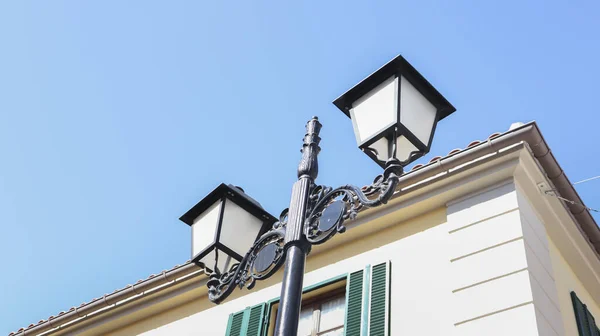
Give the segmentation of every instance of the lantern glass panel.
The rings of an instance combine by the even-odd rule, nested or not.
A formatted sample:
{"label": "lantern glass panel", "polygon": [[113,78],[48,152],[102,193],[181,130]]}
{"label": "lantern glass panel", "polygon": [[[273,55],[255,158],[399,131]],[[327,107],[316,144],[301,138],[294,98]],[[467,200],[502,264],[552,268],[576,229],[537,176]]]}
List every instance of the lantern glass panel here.
{"label": "lantern glass panel", "polygon": [[396,158],[402,162],[407,160],[412,152],[418,151],[418,148],[413,144],[405,137],[401,136],[396,139]]}
{"label": "lantern glass panel", "polygon": [[215,264],[220,272],[228,271],[233,263],[239,262],[233,258],[223,251],[216,249],[212,250],[199,260],[199,262],[203,263],[206,267],[212,270],[215,270]]}
{"label": "lantern glass panel", "polygon": [[194,220],[192,227],[192,257],[209,247],[215,240],[215,235],[218,229],[219,218],[222,204],[221,200],[218,200],[203,213]]}
{"label": "lantern glass panel", "polygon": [[221,244],[232,250],[242,257],[244,256],[254,243],[263,225],[263,220],[256,217],[229,199],[225,200],[225,207],[223,215],[222,225],[219,240]]}
{"label": "lantern glass panel", "polygon": [[[371,151],[379,161],[384,162],[391,158],[392,152],[391,144],[390,143],[390,139],[386,137],[382,137],[382,138],[369,145],[368,148],[375,151]],[[412,152],[418,151],[418,148],[413,144],[404,136],[399,136],[396,140],[396,158],[402,161],[406,161],[409,157]]]}
{"label": "lantern glass panel", "polygon": [[398,111],[398,77],[392,76],[369,92],[358,99],[353,103],[350,112],[358,145],[360,145],[397,123]]}
{"label": "lantern glass panel", "polygon": [[[436,120],[437,108],[410,83],[407,79],[402,76],[400,82],[401,86],[400,93],[400,122],[427,147],[428,147],[431,134]],[[398,158],[401,160],[400,155]]]}
{"label": "lantern glass panel", "polygon": [[367,147],[375,151],[373,153],[377,158],[377,159],[384,162],[388,159],[390,155],[389,150],[389,139],[385,137],[383,137],[370,145]]}

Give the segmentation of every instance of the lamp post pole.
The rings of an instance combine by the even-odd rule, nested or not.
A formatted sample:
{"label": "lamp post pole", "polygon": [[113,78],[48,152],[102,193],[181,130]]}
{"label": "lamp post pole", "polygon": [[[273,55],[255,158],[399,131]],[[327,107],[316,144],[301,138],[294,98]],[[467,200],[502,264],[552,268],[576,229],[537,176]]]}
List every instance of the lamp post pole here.
{"label": "lamp post pole", "polygon": [[278,221],[273,224],[272,228],[260,236],[239,263],[235,264],[227,271],[220,271],[216,266],[207,283],[209,300],[218,304],[228,297],[236,287],[252,289],[258,280],[263,280],[268,278],[284,266],[284,271],[274,336],[297,336],[301,305],[303,281],[306,257],[310,251],[312,245],[323,244],[337,234],[345,232],[344,221],[355,219],[359,211],[385,204],[393,195],[403,171],[402,164],[397,158],[391,158],[386,162],[383,173],[377,176],[371,184],[362,188],[351,185],[345,185],[335,188],[315,184],[315,180],[318,174],[319,133],[322,126],[316,116],[307,122],[302,149],[302,157],[298,167],[298,179],[294,184],[289,208],[283,211]]}
{"label": "lamp post pole", "polygon": [[318,173],[319,133],[322,126],[316,116],[307,122],[302,151],[302,157],[298,167],[298,180],[294,184],[289,208],[283,211],[278,221],[274,223],[272,228],[260,236],[239,263],[235,264],[227,271],[222,272],[216,266],[207,283],[209,300],[218,304],[228,297],[236,287],[252,289],[258,280],[264,280],[274,274],[285,264],[275,331],[275,336],[296,336],[298,327],[301,304],[305,262],[312,245],[323,244],[338,233],[343,233],[346,229],[344,222],[355,218],[360,210],[379,206],[385,203],[392,197],[403,169],[400,161],[394,158],[387,161],[383,173],[375,178],[372,184],[361,188],[351,185],[346,185],[334,188],[314,184]]}
{"label": "lamp post pole", "polygon": [[[378,175],[371,184],[361,188],[351,185],[345,185],[334,188],[314,183],[318,174],[319,134],[322,126],[316,116],[308,121],[303,141],[302,154],[297,173],[298,179],[293,186],[290,206],[282,212],[278,221],[266,215],[260,206],[246,204],[246,208],[254,208],[254,213],[262,214],[257,220],[272,226],[258,237],[242,259],[235,263],[227,270],[219,270],[216,261],[207,283],[209,300],[218,304],[228,297],[236,287],[252,289],[258,280],[268,279],[285,264],[275,331],[275,336],[296,336],[300,313],[305,262],[312,245],[323,244],[337,234],[346,231],[344,221],[355,219],[359,211],[380,206],[387,203],[394,194],[405,166],[428,152],[436,125],[442,119],[455,111],[454,107],[400,55],[391,61],[337,99],[334,104],[352,119],[359,147],[383,168],[382,174]],[[215,242],[192,259],[206,269],[204,257],[215,248],[227,255],[232,251],[219,241]],[[185,215],[188,225],[195,225],[195,219],[207,212],[205,205],[202,211],[192,211],[194,215]],[[205,201],[208,197],[198,204],[212,204],[215,200]]]}
{"label": "lamp post pole", "polygon": [[306,256],[310,250],[310,246],[304,234],[304,226],[306,218],[310,192],[318,173],[318,162],[317,157],[320,150],[319,144],[320,140],[319,133],[322,126],[319,122],[317,117],[313,117],[307,124],[302,151],[302,158],[298,167],[298,180],[293,184],[291,201],[289,207],[287,227],[285,238],[286,257],[279,306],[275,331],[275,336],[295,336],[297,332],[301,303],[303,280]]}

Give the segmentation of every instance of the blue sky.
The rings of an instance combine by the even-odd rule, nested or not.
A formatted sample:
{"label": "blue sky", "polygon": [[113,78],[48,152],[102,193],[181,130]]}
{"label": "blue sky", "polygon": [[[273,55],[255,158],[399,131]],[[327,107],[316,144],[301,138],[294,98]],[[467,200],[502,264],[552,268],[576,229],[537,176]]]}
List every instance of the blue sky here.
{"label": "blue sky", "polygon": [[[351,123],[330,102],[400,52],[455,105],[457,112],[439,124],[430,157],[447,153],[498,131],[506,131],[512,122],[537,120],[557,159],[573,182],[598,175],[598,103],[600,3],[596,1],[321,1],[247,2],[213,1],[20,1],[0,1],[0,270],[0,334],[5,334],[186,261],[189,257],[189,228],[177,218],[222,181],[239,185],[275,215],[288,205],[306,120],[317,114],[323,124],[319,180],[322,185],[368,184],[380,169],[356,148]],[[579,185],[577,189],[590,207],[600,207],[600,180]]]}

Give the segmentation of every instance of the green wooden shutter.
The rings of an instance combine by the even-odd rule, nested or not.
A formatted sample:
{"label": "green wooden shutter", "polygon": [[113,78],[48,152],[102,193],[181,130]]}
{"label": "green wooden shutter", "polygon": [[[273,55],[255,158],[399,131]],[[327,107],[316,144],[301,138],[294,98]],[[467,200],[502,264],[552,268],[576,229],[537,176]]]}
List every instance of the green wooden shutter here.
{"label": "green wooden shutter", "polygon": [[598,334],[598,330],[596,326],[595,320],[594,318],[588,310],[586,305],[584,305],[586,313],[586,317],[588,322],[588,326],[590,333],[590,335],[595,336],[600,336],[600,334]]}
{"label": "green wooden shutter", "polygon": [[372,267],[367,265],[364,270],[357,271],[349,274],[347,279],[346,298],[346,305],[345,336],[385,336],[389,335],[389,316],[388,318],[390,283],[389,285],[390,263],[386,262]]}
{"label": "green wooden shutter", "polygon": [[600,336],[600,331],[596,325],[595,320],[587,308],[587,306],[580,301],[575,292],[571,292],[571,296],[577,324],[578,330],[580,336]]}
{"label": "green wooden shutter", "polygon": [[228,325],[226,333],[226,336],[239,336],[241,335],[242,323],[243,323],[244,311],[239,312],[234,314],[231,314],[229,318]]}
{"label": "green wooden shutter", "polygon": [[266,303],[265,305],[264,303],[250,308],[246,336],[257,336],[261,335],[263,324],[264,315]]}
{"label": "green wooden shutter", "polygon": [[347,336],[360,336],[361,328],[362,301],[363,295],[363,269],[349,274],[346,287],[346,307],[344,335]]}
{"label": "green wooden shutter", "polygon": [[253,307],[249,307],[242,311],[230,315],[226,332],[226,336],[260,336],[263,326],[264,315],[266,304],[262,303]]}
{"label": "green wooden shutter", "polygon": [[389,263],[384,263],[373,266],[372,270],[370,291],[369,324],[369,336],[387,336],[389,328],[388,323],[389,297]]}

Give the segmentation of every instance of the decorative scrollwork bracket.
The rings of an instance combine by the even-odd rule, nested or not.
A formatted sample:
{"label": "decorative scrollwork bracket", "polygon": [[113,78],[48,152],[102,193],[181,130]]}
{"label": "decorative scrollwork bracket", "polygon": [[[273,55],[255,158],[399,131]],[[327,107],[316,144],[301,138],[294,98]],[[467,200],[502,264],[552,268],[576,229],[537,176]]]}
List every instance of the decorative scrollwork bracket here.
{"label": "decorative scrollwork bracket", "polygon": [[231,294],[235,287],[252,289],[255,285],[257,280],[262,280],[268,278],[280,268],[285,259],[284,241],[285,237],[285,230],[287,218],[287,208],[281,214],[278,222],[274,223],[272,228],[257,240],[239,263],[232,265],[230,269],[222,273],[217,270],[209,274],[209,279],[207,283],[209,300],[217,304],[221,302]]}
{"label": "decorative scrollwork bracket", "polygon": [[312,190],[310,197],[309,213],[306,217],[305,228],[305,237],[311,245],[321,244],[328,240],[336,234],[345,232],[344,221],[350,219],[355,219],[359,211],[365,208],[372,208],[387,203],[394,193],[403,170],[401,163],[396,159],[391,159],[387,163],[383,174],[377,176],[371,185],[361,188],[351,185],[347,185],[336,188],[321,186],[315,186]]}
{"label": "decorative scrollwork bracket", "polygon": [[279,219],[270,230],[261,236],[253,245],[240,262],[231,266],[229,270],[222,272],[218,270],[210,272],[207,284],[209,300],[218,304],[228,297],[236,287],[252,289],[255,285],[257,280],[263,280],[269,277],[279,270],[286,259],[286,254],[289,246],[286,242],[286,231],[296,232],[302,241],[306,242],[309,248],[306,253],[310,252],[310,246],[321,244],[333,237],[337,233],[343,233],[346,229],[344,222],[349,219],[354,219],[362,208],[372,208],[387,203],[393,195],[403,171],[403,163],[396,159],[391,159],[386,162],[383,174],[377,176],[371,185],[361,188],[349,185],[333,188],[313,184],[317,174],[317,160],[320,124],[315,116],[307,125],[307,134],[304,139],[303,156],[298,171],[299,179],[308,179],[306,186],[308,201],[306,205],[306,211],[299,212],[300,220],[298,227],[288,228],[288,208],[282,212]]}

